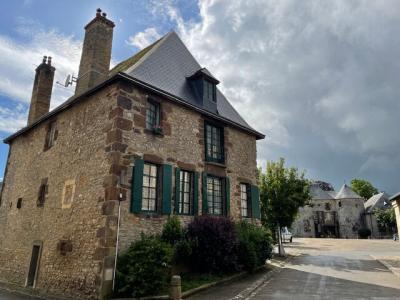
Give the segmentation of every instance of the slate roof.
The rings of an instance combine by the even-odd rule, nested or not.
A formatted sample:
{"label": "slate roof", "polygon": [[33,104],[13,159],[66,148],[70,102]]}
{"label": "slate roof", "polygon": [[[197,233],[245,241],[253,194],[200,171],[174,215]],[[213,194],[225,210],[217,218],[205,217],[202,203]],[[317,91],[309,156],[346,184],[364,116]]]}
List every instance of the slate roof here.
{"label": "slate roof", "polygon": [[363,199],[362,197],[353,191],[350,187],[345,184],[341,187],[341,188],[337,194],[335,198],[338,199]]}
{"label": "slate roof", "polygon": [[[310,193],[310,194],[313,200],[319,200],[334,199],[334,195],[333,197],[329,192],[322,189],[317,183],[313,183],[313,185],[312,183],[309,189]],[[334,193],[333,190],[332,192]]]}
{"label": "slate roof", "polygon": [[[171,31],[151,46],[147,53],[142,56],[139,60],[121,72],[160,89],[180,98],[197,107],[203,108],[189,84],[187,78],[199,71],[202,71],[212,78],[216,79],[207,69],[202,68],[175,32]],[[217,114],[222,117],[232,121],[248,129],[255,131],[240,115],[217,88]]]}
{"label": "slate roof", "polygon": [[374,209],[379,208],[384,208],[388,207],[388,204],[390,204],[389,199],[389,195],[384,192],[374,195],[370,198],[364,203],[364,207],[366,211],[368,213],[373,211]]}
{"label": "slate roof", "polygon": [[188,83],[187,78],[199,71],[203,72],[213,79],[217,80],[206,68],[202,68],[189,51],[175,32],[171,31],[160,39],[137,53],[133,56],[116,65],[109,73],[108,79],[80,95],[74,95],[62,104],[39,119],[32,124],[23,128],[5,139],[4,142],[8,143],[14,138],[36,126],[50,117],[68,108],[75,103],[85,98],[86,95],[100,88],[111,81],[115,78],[124,78],[140,84],[154,88],[158,91],[166,92],[168,96],[176,97],[178,101],[186,103],[190,106],[196,108],[200,111],[207,111],[207,115],[212,115],[239,127],[255,135],[257,139],[263,139],[265,136],[251,127],[240,115],[233,107],[217,87],[217,114],[203,107]]}

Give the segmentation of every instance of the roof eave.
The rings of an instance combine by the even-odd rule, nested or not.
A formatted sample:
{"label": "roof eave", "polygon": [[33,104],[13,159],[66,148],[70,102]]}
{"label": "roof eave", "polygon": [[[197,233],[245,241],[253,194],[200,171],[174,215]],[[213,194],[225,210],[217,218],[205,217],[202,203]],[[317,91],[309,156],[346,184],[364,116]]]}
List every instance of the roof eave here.
{"label": "roof eave", "polygon": [[230,120],[221,116],[218,116],[204,109],[197,107],[178,97],[163,90],[144,82],[125,73],[120,72],[120,76],[129,81],[139,85],[150,90],[154,92],[162,95],[174,101],[175,102],[199,112],[210,117],[224,122],[241,129],[256,136],[257,141],[265,138],[265,135],[255,130],[248,128]]}
{"label": "roof eave", "polygon": [[67,100],[62,104],[46,114],[41,117],[33,123],[19,130],[13,134],[9,136],[3,140],[4,143],[9,144],[17,137],[37,126],[46,120],[54,116],[68,108],[73,105],[81,99],[90,95],[94,93],[100,89],[110,84],[118,79],[122,79],[130,81],[135,83],[143,87],[151,90],[157,93],[164,95],[178,103],[191,108],[213,118],[218,119],[229,124],[239,128],[254,135],[257,140],[261,140],[265,138],[265,135],[255,130],[252,130],[234,122],[230,120],[214,114],[198,107],[194,106],[180,98],[173,95],[156,87],[152,86],[133,77],[127,74],[122,72],[118,72],[92,88],[78,95],[73,96]]}
{"label": "roof eave", "polygon": [[98,90],[110,84],[117,79],[121,74],[117,73],[90,89],[80,94],[73,96],[57,107],[53,110],[47,113],[38,119],[33,123],[29,125],[22,128],[13,134],[9,136],[3,140],[4,143],[9,144],[17,137],[35,127],[46,120],[54,116],[68,108],[77,102],[81,99],[88,96],[92,94]]}

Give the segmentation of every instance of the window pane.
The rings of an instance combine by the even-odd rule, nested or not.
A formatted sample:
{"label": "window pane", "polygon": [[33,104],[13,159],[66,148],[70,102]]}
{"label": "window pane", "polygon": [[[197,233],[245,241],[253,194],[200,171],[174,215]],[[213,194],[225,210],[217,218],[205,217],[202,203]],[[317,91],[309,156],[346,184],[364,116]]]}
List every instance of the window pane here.
{"label": "window pane", "polygon": [[181,171],[180,174],[180,191],[179,196],[177,200],[178,202],[178,207],[179,209],[178,213],[190,214],[191,213],[191,209],[193,198],[193,173],[191,172],[185,171]]}

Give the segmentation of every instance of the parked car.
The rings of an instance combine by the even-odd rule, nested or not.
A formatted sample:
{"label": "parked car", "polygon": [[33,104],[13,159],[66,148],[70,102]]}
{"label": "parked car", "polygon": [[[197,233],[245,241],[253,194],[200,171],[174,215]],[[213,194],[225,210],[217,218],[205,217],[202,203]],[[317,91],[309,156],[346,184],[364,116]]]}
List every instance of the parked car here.
{"label": "parked car", "polygon": [[287,227],[283,227],[281,230],[282,243],[283,242],[288,242],[292,243],[293,237],[292,238],[292,233],[289,231]]}
{"label": "parked car", "polygon": [[394,241],[398,241],[399,239],[399,235],[400,234],[397,233],[393,234],[393,239]]}

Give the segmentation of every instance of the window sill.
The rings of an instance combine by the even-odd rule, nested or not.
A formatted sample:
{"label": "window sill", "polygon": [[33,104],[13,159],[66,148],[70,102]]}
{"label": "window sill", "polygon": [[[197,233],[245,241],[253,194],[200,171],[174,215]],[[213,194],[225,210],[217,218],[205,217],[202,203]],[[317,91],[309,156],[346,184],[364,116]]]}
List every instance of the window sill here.
{"label": "window sill", "polygon": [[144,131],[145,133],[160,137],[164,137],[164,134],[161,132],[157,132],[151,129],[145,128]]}
{"label": "window sill", "polygon": [[211,161],[207,161],[206,159],[205,164],[212,165],[225,168],[227,167],[225,163],[220,163]]}

